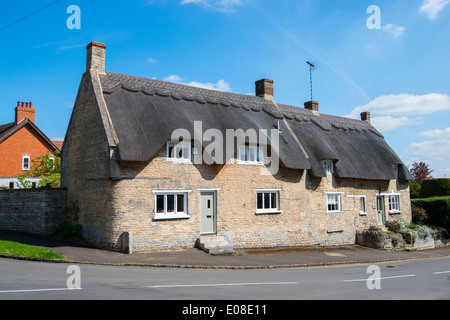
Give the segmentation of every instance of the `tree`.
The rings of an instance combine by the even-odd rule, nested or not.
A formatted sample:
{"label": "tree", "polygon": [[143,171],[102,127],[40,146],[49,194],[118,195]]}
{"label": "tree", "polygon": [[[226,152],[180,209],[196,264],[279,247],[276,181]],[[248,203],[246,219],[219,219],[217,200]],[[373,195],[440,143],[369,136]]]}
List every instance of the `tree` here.
{"label": "tree", "polygon": [[48,152],[33,159],[29,170],[22,174],[17,176],[19,183],[19,187],[24,188],[30,188],[32,184],[27,178],[30,177],[37,177],[42,178],[39,182],[38,187],[55,188],[61,187],[60,186],[61,160],[56,150],[54,154]]}
{"label": "tree", "polygon": [[423,162],[414,162],[410,170],[414,178],[414,182],[416,182],[420,184],[422,184],[423,180],[426,179],[432,178],[431,173],[435,170],[431,170],[427,164]]}

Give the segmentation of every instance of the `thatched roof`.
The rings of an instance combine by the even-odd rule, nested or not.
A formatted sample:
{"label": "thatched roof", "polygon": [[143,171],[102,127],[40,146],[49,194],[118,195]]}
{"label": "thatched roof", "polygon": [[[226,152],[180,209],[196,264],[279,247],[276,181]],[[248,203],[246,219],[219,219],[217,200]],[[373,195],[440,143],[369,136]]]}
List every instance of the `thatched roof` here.
{"label": "thatched roof", "polygon": [[[381,134],[372,126],[364,121],[314,113],[307,109],[278,104],[257,97],[197,88],[180,84],[108,72],[100,77],[101,90],[117,141],[118,159],[122,161],[148,161],[170,140],[173,130],[181,128],[187,129],[194,138],[194,121],[201,121],[203,132],[211,128],[220,130],[225,138],[227,129],[256,129],[274,130],[279,122],[281,131],[279,146],[279,159],[286,168],[309,170],[313,176],[326,176],[321,161],[327,159],[335,161],[335,175],[339,177],[384,180],[395,179],[393,165],[399,165],[400,179],[410,179],[409,172],[395,153],[387,144]],[[204,147],[212,142],[203,140]],[[224,163],[229,159],[224,155]]]}

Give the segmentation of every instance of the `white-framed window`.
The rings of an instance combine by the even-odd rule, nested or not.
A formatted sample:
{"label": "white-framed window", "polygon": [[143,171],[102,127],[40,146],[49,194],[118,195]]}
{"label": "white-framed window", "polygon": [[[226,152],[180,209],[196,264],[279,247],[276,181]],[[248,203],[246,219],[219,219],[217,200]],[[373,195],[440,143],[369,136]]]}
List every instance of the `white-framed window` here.
{"label": "white-framed window", "polygon": [[264,164],[264,156],[263,151],[261,148],[253,146],[242,146],[239,148],[238,163],[243,164],[256,164],[260,165]]}
{"label": "white-framed window", "polygon": [[347,197],[352,198],[358,198],[359,201],[360,215],[367,215],[366,210],[366,196],[364,195],[347,195]]}
{"label": "white-framed window", "polygon": [[333,161],[331,160],[322,160],[322,163],[324,168],[327,175],[329,175],[333,174]]}
{"label": "white-framed window", "polygon": [[22,159],[22,170],[26,171],[30,170],[30,157],[28,156],[23,156]]}
{"label": "white-framed window", "polygon": [[399,195],[390,195],[388,196],[389,206],[389,212],[392,213],[398,213],[400,212],[400,208]]}
{"label": "white-framed window", "polygon": [[394,164],[393,167],[394,172],[396,180],[399,176],[399,169],[397,164]]}
{"label": "white-framed window", "polygon": [[327,209],[327,213],[339,212],[343,212],[342,210],[341,195],[344,193],[340,192],[326,192]]}
{"label": "white-framed window", "polygon": [[167,143],[167,160],[183,162],[190,162],[191,160],[191,143],[189,142],[171,142]]}
{"label": "white-framed window", "polygon": [[49,159],[49,166],[52,171],[55,167],[55,158],[54,156],[50,156]]}
{"label": "white-framed window", "polygon": [[152,191],[155,195],[155,220],[162,219],[174,219],[189,218],[187,206],[188,193],[191,190],[181,190],[177,191]]}
{"label": "white-framed window", "polygon": [[257,194],[256,201],[256,214],[273,213],[281,213],[279,206],[279,189],[260,189],[255,193]]}
{"label": "white-framed window", "polygon": [[365,197],[361,197],[359,198],[360,200],[360,215],[366,215],[365,206]]}

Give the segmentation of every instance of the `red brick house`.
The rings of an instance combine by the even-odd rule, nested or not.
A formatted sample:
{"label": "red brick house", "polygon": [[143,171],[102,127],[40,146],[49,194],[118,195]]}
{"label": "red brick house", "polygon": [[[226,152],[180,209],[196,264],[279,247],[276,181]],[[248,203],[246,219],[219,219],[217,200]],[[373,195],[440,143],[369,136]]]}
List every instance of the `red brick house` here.
{"label": "red brick house", "polygon": [[[21,102],[19,101],[15,110],[15,117],[14,121],[6,124],[0,125],[0,188],[18,188],[16,175],[22,174],[31,168],[33,158],[49,152],[54,153],[56,151],[60,152],[61,146],[61,141],[51,141],[35,124],[35,110],[32,102]],[[41,178],[30,178],[33,184],[37,184]]]}

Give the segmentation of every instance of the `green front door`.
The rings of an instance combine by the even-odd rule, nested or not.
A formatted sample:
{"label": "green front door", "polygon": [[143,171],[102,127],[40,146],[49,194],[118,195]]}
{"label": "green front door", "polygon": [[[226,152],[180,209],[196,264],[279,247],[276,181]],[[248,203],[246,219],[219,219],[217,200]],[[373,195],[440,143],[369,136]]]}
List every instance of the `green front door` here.
{"label": "green front door", "polygon": [[200,228],[201,234],[214,234],[216,231],[216,214],[215,193],[213,192],[202,192],[200,196]]}

